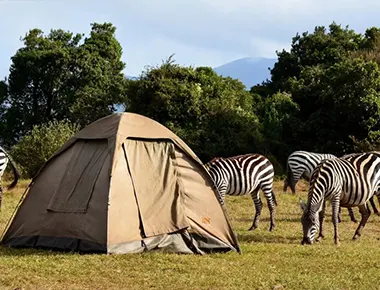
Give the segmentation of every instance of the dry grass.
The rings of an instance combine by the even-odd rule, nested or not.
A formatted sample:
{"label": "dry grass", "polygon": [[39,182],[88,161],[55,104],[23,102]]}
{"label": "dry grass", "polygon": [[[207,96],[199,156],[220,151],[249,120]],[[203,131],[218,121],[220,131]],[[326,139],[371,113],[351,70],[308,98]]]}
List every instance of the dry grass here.
{"label": "dry grass", "polygon": [[[277,226],[274,232],[269,232],[268,209],[264,207],[260,227],[254,231],[248,232],[253,213],[252,202],[248,196],[237,198],[227,197],[227,207],[243,251],[242,255],[234,253],[201,256],[154,253],[125,255],[90,255],[68,254],[47,251],[7,249],[0,247],[0,289],[158,289],[375,289],[379,289],[378,276],[380,265],[379,235],[380,231],[380,217],[372,215],[364,231],[364,235],[357,241],[351,241],[356,225],[349,221],[347,211],[343,210],[343,222],[339,225],[342,242],[339,248],[334,247],[331,219],[331,206],[327,207],[326,239],[320,243],[309,246],[300,246],[302,234],[300,219],[301,213],[297,196],[282,193],[282,182],[276,182],[276,191],[279,204],[276,217]],[[28,182],[23,181],[18,188],[5,194],[0,220],[1,231]],[[306,199],[306,186],[304,182],[298,188],[302,197]],[[359,217],[357,208],[354,213]]]}

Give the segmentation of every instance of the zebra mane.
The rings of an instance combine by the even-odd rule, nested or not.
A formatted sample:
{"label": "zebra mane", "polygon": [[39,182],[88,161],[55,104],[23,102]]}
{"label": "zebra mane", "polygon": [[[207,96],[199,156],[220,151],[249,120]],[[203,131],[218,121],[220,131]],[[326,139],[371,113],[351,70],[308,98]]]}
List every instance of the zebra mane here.
{"label": "zebra mane", "polygon": [[[315,182],[319,177],[321,173],[322,168],[329,160],[330,159],[325,159],[320,161],[313,171],[310,177],[310,184],[308,194],[309,197],[310,195],[310,193],[313,192],[316,186],[316,182]],[[310,202],[309,198],[308,197],[308,206]]]}
{"label": "zebra mane", "polygon": [[206,168],[208,166],[210,166],[217,161],[223,157],[215,157],[213,158],[209,161],[206,163],[205,164]]}
{"label": "zebra mane", "polygon": [[223,157],[215,157],[211,159],[208,163],[209,163],[213,162],[222,158]]}

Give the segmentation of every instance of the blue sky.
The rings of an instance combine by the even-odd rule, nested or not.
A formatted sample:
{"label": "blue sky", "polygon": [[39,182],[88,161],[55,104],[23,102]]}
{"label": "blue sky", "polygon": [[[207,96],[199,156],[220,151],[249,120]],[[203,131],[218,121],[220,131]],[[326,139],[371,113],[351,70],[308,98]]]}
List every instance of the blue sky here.
{"label": "blue sky", "polygon": [[116,36],[123,48],[123,59],[126,63],[125,74],[138,76],[146,65],[159,64],[174,52],[177,63],[196,66],[204,65],[214,67],[242,57],[275,57],[275,51],[289,48],[291,39],[297,32],[310,31],[317,25],[327,25],[334,21],[343,25],[348,25],[360,33],[370,26],[380,26],[380,20],[378,16],[380,1],[367,0],[240,0],[108,0],[0,0],[0,78],[8,74],[10,58],[22,44],[19,39],[27,33],[30,28],[41,28],[46,34],[51,29],[59,28],[75,32],[89,34],[91,22],[112,22],[117,28]]}

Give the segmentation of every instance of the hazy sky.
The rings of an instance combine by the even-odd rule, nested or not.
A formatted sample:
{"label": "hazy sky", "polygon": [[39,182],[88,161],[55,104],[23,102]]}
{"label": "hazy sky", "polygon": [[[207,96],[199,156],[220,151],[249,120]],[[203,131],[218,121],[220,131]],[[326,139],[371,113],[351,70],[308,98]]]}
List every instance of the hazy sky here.
{"label": "hazy sky", "polygon": [[347,25],[359,32],[363,32],[367,27],[380,26],[379,10],[380,1],[371,0],[228,0],[75,0],[0,0],[0,78],[8,74],[10,58],[22,44],[19,39],[27,33],[29,29],[40,28],[47,34],[50,29],[59,28],[88,35],[91,22],[112,22],[117,28],[116,36],[123,48],[123,60],[127,65],[125,74],[138,76],[145,66],[159,64],[171,54],[175,52],[175,59],[180,64],[197,66],[205,65],[214,67],[242,57],[275,57],[275,51],[289,48],[291,39],[297,32],[310,31],[317,25],[327,25],[334,21],[343,25]]}

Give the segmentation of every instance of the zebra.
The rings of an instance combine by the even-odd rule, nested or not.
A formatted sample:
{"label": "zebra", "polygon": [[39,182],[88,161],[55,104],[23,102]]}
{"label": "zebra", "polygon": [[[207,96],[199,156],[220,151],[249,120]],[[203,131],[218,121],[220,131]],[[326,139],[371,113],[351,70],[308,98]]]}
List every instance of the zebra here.
{"label": "zebra", "polygon": [[1,183],[1,179],[6,168],[8,164],[8,160],[11,165],[13,170],[14,178],[13,182],[9,185],[8,190],[12,189],[17,185],[20,175],[18,171],[12,158],[11,157],[4,148],[0,146],[0,207],[1,209],[2,199],[3,189]]}
{"label": "zebra", "polygon": [[[284,186],[283,191],[287,193],[287,189],[289,186],[293,194],[297,193],[296,192],[296,184],[302,177],[308,181],[310,181],[310,177],[313,171],[319,163],[321,161],[327,159],[336,158],[338,157],[332,154],[317,153],[305,151],[299,151],[295,151],[289,155],[287,162],[287,176],[284,181]],[[356,223],[357,221],[353,212],[352,208],[347,208],[351,221]],[[371,197],[370,202],[375,214],[380,215],[380,214],[372,198]],[[341,220],[341,214],[339,208],[339,223]],[[346,157],[350,156],[353,154],[345,155],[343,156]]]}
{"label": "zebra", "polygon": [[273,188],[274,168],[272,164],[267,158],[260,154],[246,154],[225,158],[217,157],[206,163],[205,167],[208,171],[211,178],[220,195],[222,205],[226,194],[235,196],[240,195],[250,194],[252,198],[256,211],[252,225],[248,230],[250,231],[256,229],[259,224],[262,207],[262,202],[260,198],[259,191],[261,189],[265,195],[270,213],[270,226],[269,231],[273,231],[275,227],[275,207],[277,203]]}
{"label": "zebra", "polygon": [[359,211],[361,215],[361,220],[352,239],[356,240],[361,236],[361,232],[367,221],[371,213],[367,205],[367,201],[374,195],[380,185],[380,155],[372,152],[355,154],[344,158],[326,159],[320,162],[312,173],[308,194],[307,204],[304,204],[305,209],[301,219],[303,230],[303,239],[301,244],[309,244],[313,243],[315,235],[320,227],[320,231],[317,240],[324,237],[323,230],[323,223],[325,212],[325,200],[332,200],[332,220],[334,227],[334,241],[336,245],[340,245],[338,231],[338,216],[339,206],[348,207],[359,207]]}
{"label": "zebra", "polygon": [[310,177],[313,171],[320,161],[325,159],[336,158],[336,156],[332,154],[315,153],[313,152],[303,151],[295,151],[288,156],[287,163],[287,176],[284,181],[284,186],[283,191],[287,193],[287,189],[289,186],[293,194],[297,193],[295,188],[297,183],[302,177],[308,181],[310,180]]}

